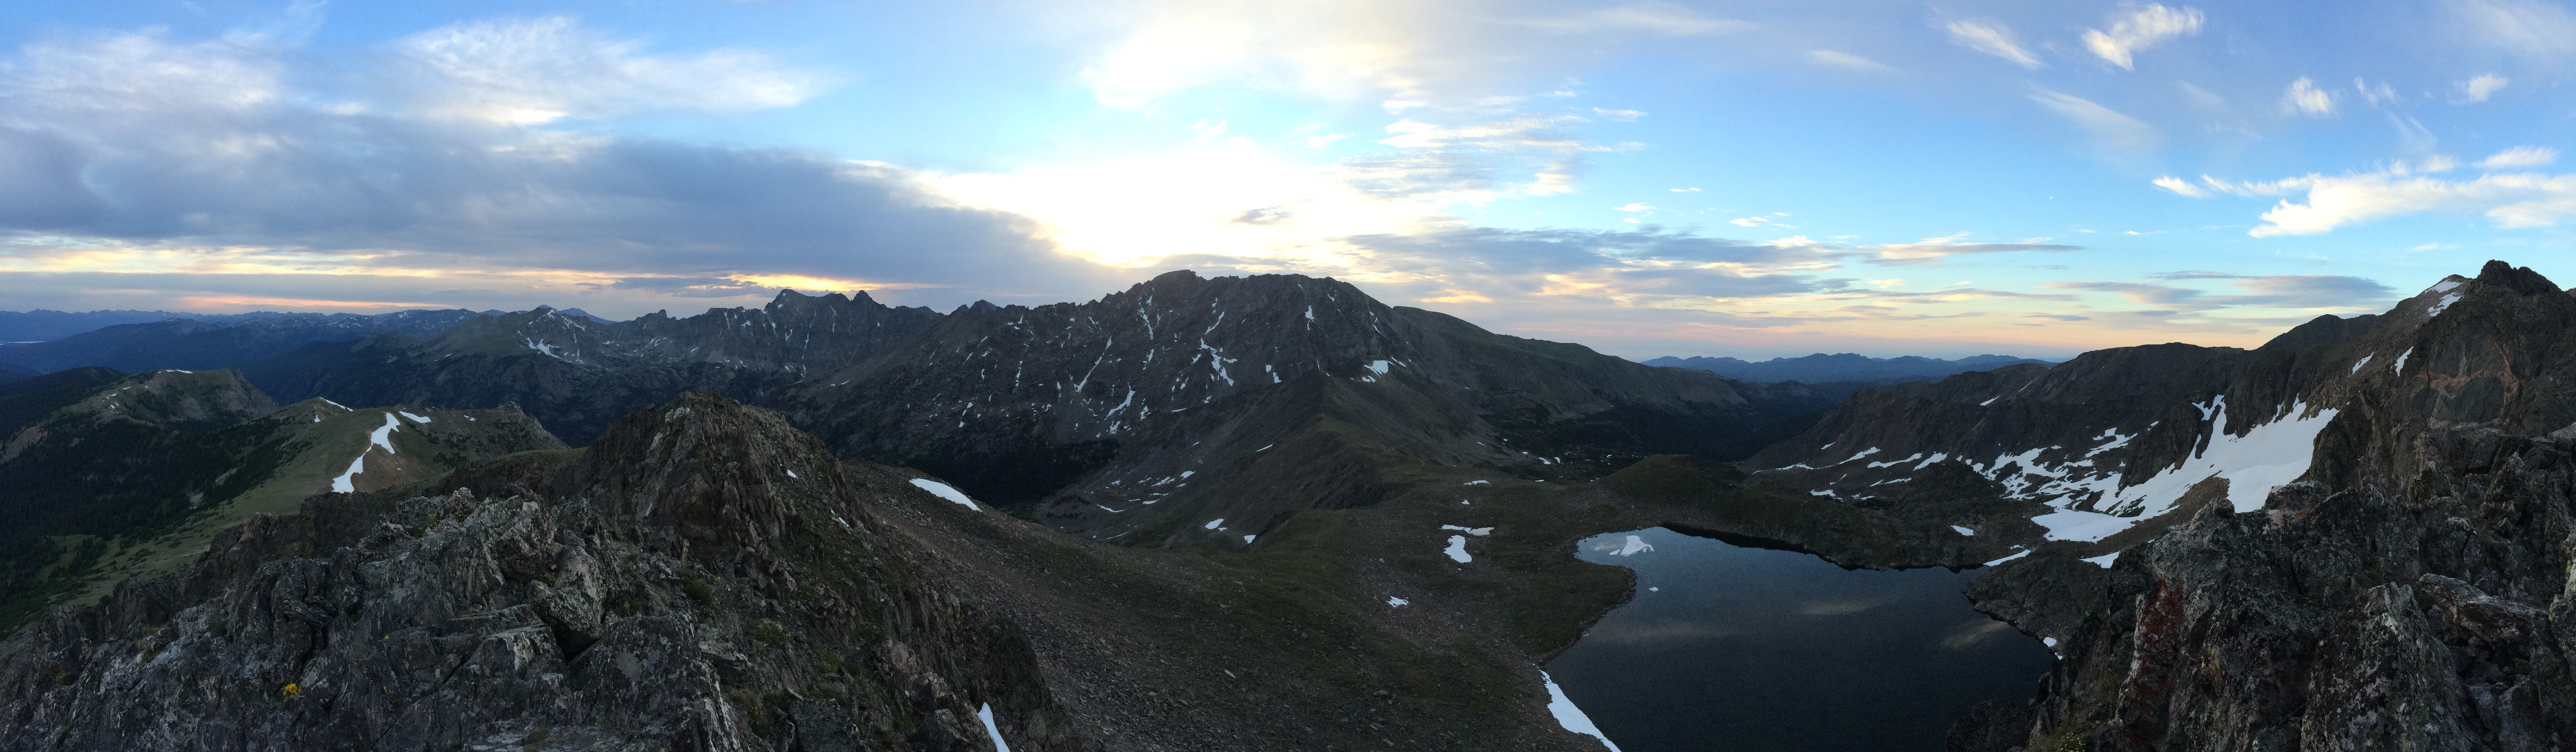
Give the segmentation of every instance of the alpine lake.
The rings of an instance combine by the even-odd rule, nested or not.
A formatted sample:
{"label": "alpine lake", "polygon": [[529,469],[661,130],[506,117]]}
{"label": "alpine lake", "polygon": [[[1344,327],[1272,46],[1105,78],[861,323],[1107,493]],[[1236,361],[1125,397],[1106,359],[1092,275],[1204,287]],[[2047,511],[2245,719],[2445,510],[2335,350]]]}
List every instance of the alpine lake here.
{"label": "alpine lake", "polygon": [[1696,537],[1660,527],[1594,536],[1578,543],[1577,555],[1586,561],[1630,567],[1637,573],[1635,598],[1610,613],[1544,667],[1568,696],[1622,752],[1802,751],[1806,752],[1942,750],[1950,725],[1983,700],[2028,701],[2054,657],[2038,640],[1972,609],[1959,588],[1976,573],[1938,568],[1884,571],[1846,569],[1808,553],[1764,547],[1764,540]]}

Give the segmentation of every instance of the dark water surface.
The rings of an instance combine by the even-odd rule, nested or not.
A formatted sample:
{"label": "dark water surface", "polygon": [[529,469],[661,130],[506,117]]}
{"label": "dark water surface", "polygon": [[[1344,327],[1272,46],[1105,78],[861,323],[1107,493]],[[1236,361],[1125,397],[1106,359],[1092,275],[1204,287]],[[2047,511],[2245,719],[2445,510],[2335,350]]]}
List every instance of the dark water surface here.
{"label": "dark water surface", "polygon": [[1570,698],[1625,752],[1729,751],[1797,752],[1942,750],[1949,725],[1982,699],[2029,700],[2053,656],[2041,643],[1970,609],[1959,589],[1975,573],[1933,569],[1890,571],[1847,570],[1805,553],[1738,546],[1658,528],[1592,537],[1578,544],[1578,556],[1588,561],[1632,567],[1639,577],[1636,598],[1612,612],[1546,668]]}

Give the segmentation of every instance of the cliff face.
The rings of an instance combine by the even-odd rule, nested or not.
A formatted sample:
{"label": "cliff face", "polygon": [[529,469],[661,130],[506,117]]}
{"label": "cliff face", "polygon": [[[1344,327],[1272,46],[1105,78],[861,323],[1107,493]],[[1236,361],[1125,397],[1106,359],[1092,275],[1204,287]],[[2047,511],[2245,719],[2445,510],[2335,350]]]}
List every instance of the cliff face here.
{"label": "cliff face", "polygon": [[[2569,593],[2570,562],[2576,562],[2576,509],[2569,498],[2576,467],[2576,300],[2533,272],[2492,261],[2476,279],[2450,278],[2363,326],[2312,337],[2298,356],[2267,378],[2230,380],[2228,405],[2297,405],[2326,424],[2298,449],[2304,481],[2258,488],[2249,504],[2238,487],[2223,491],[2232,503],[2209,503],[2158,524],[2101,568],[2053,547],[1996,567],[1968,588],[1980,608],[2052,640],[2063,657],[2030,707],[1990,707],[1954,732],[1952,749],[2241,750],[2534,750],[2559,748],[2576,737],[2576,675],[2570,668],[2576,598]],[[2189,443],[2176,468],[2225,449],[2228,437],[2213,427]],[[2271,409],[2275,421],[2297,418],[2302,410]]]}

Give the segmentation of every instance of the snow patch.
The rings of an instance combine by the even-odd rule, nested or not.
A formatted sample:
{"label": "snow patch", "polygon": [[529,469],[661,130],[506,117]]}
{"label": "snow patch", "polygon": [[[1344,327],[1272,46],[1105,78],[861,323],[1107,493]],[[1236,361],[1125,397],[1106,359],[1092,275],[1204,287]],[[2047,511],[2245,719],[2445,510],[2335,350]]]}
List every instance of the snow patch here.
{"label": "snow patch", "polygon": [[2120,552],[2115,552],[2101,556],[2082,559],[2084,561],[2095,564],[2103,568],[2109,568],[2118,557]]}
{"label": "snow patch", "polygon": [[2461,286],[2462,282],[2450,279],[2445,279],[2428,288],[2424,293],[2434,293],[2447,292]]}
{"label": "snow patch", "polygon": [[417,423],[426,424],[431,423],[432,419],[410,413],[406,411],[397,411],[398,414]]}
{"label": "snow patch", "polygon": [[1626,535],[1623,547],[1610,555],[1625,556],[1632,556],[1639,553],[1653,551],[1655,547],[1643,541],[1638,535]]}
{"label": "snow patch", "polygon": [[2356,374],[2364,367],[2368,365],[2375,355],[2367,355],[2351,367],[2349,373]]}
{"label": "snow patch", "polygon": [[1399,597],[1390,596],[1386,599],[1386,603],[1391,607],[1399,607],[1410,604],[1410,601]]}
{"label": "snow patch", "polygon": [[1367,365],[1368,369],[1376,375],[1385,375],[1388,373],[1390,360],[1374,360]]}
{"label": "snow patch", "polygon": [[1486,485],[1491,482],[1487,480],[1475,480],[1466,482],[1462,485]]}
{"label": "snow patch", "polygon": [[[2137,504],[2140,518],[2151,517],[2169,510],[2187,488],[2215,475],[2230,480],[2228,497],[2237,513],[2258,510],[2272,488],[2295,480],[2307,471],[2313,459],[2315,439],[2340,410],[2316,408],[2314,416],[2298,417],[2310,409],[2303,401],[2293,401],[2283,418],[2251,429],[2244,436],[2216,435],[2199,454],[2117,494],[2122,505]],[[2224,398],[2217,401],[2213,431],[2226,426]]]}
{"label": "snow patch", "polygon": [[1243,539],[1246,544],[1252,543],[1257,537],[1257,535],[1244,535]]}
{"label": "snow patch", "polygon": [[1976,531],[1963,526],[1951,525],[1951,529],[1964,536],[1974,536]]}
{"label": "snow patch", "polygon": [[1998,395],[1997,397],[1990,397],[1989,399],[1979,403],[1979,406],[1989,406],[2000,398]]}
{"label": "snow patch", "polygon": [[1467,537],[1463,535],[1451,535],[1448,539],[1448,545],[1442,552],[1458,563],[1468,563],[1472,560],[1465,547]]}
{"label": "snow patch", "polygon": [[1494,528],[1492,527],[1472,528],[1454,525],[1442,525],[1440,529],[1465,532],[1470,535],[1479,536],[1484,536],[1489,535]]}
{"label": "snow patch", "polygon": [[968,496],[946,484],[923,478],[910,479],[911,484],[938,497],[964,506],[973,511],[981,510]]}
{"label": "snow patch", "polygon": [[350,410],[352,409],[345,406],[325,398],[318,398],[320,401],[343,410]]}
{"label": "snow patch", "polygon": [[2399,356],[2391,365],[2392,374],[2402,374],[2402,368],[2411,352],[2415,348],[2410,347]]}
{"label": "snow patch", "polygon": [[791,469],[784,470],[788,476],[793,479],[800,477]]}
{"label": "snow patch", "polygon": [[981,706],[977,715],[988,734],[997,752],[1009,752],[1009,748],[998,728],[993,711],[988,702]]}
{"label": "snow patch", "polygon": [[1218,529],[1220,525],[1224,522],[1224,518],[1217,518],[1203,525],[1203,528],[1211,530]]}
{"label": "snow patch", "polygon": [[1999,559],[1986,562],[1980,566],[1993,566],[2026,556],[2032,551],[2024,550]]}
{"label": "snow patch", "polygon": [[398,454],[390,442],[390,434],[399,428],[399,424],[393,414],[388,413],[384,416],[387,421],[384,425],[373,430],[370,435],[370,445],[383,447],[390,454]]}
{"label": "snow patch", "polygon": [[1548,709],[1563,728],[1570,732],[1591,736],[1599,740],[1613,752],[1621,752],[1616,744],[1610,741],[1587,716],[1567,696],[1560,687],[1553,682],[1546,672],[1541,671],[1542,679],[1550,698]]}
{"label": "snow patch", "polygon": [[2464,294],[2459,292],[2451,292],[2432,305],[2428,310],[2428,317],[2440,315],[2446,309],[2460,300]]}

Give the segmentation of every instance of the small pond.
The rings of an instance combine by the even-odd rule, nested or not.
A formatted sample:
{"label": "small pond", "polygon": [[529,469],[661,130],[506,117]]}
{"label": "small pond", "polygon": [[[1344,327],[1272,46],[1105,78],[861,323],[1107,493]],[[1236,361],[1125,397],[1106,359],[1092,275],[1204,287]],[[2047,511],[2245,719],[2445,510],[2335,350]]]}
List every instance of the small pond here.
{"label": "small pond", "polygon": [[2006,624],[1973,611],[1959,588],[1976,573],[1929,569],[1894,571],[1847,570],[1806,553],[1753,547],[1658,528],[1595,536],[1578,544],[1578,556],[1588,561],[1632,567],[1638,578],[1636,598],[1607,615],[1571,648],[1544,666],[1568,697],[1624,752],[1730,751],[1889,752],[1942,749],[1949,725],[1983,699],[2028,700],[2053,659],[2050,650]]}

